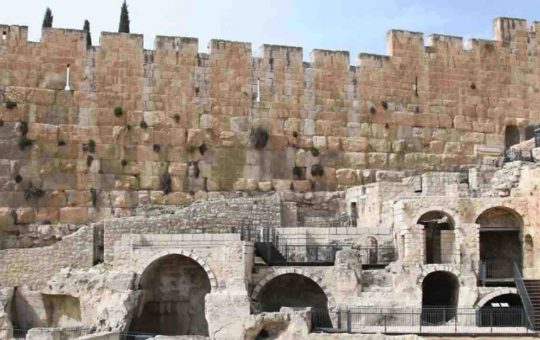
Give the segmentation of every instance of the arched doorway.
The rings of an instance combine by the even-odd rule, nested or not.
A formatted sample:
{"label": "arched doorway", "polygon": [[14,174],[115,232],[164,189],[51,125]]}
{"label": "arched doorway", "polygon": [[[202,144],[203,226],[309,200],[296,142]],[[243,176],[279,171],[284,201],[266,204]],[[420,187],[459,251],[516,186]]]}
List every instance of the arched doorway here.
{"label": "arched doorway", "polygon": [[208,326],[205,316],[205,295],[211,291],[211,285],[208,275],[201,265],[192,259],[183,255],[171,254],[158,259],[149,266],[141,276],[139,287],[144,293],[138,315],[135,316],[131,324],[130,331],[163,335],[199,335],[208,336]]}
{"label": "arched doorway", "polygon": [[513,269],[514,261],[521,269],[522,257],[522,249],[520,239],[520,233],[522,226],[522,218],[514,211],[504,207],[493,207],[481,213],[475,222],[480,225],[480,259],[485,272],[486,282],[497,282],[507,280],[512,281],[513,275]]}
{"label": "arched doorway", "polygon": [[505,146],[506,150],[510,148],[512,146],[520,143],[520,135],[519,130],[516,126],[510,125],[505,127]]}
{"label": "arched doorway", "polygon": [[416,223],[424,226],[425,242],[425,264],[446,263],[453,263],[454,247],[454,221],[451,216],[444,212],[440,211],[432,211],[422,215]]}
{"label": "arched doorway", "polygon": [[422,323],[434,325],[448,322],[450,320],[455,317],[459,294],[459,282],[456,276],[449,272],[437,271],[429,274],[425,277],[422,283]]}
{"label": "arched doorway", "polygon": [[523,327],[525,317],[523,309],[522,301],[519,295],[515,294],[502,294],[491,299],[482,306],[479,309],[477,321],[478,326],[483,327]]}
{"label": "arched doorway", "polygon": [[369,264],[377,264],[378,262],[378,242],[376,238],[368,235],[367,239],[368,257],[366,263]]}

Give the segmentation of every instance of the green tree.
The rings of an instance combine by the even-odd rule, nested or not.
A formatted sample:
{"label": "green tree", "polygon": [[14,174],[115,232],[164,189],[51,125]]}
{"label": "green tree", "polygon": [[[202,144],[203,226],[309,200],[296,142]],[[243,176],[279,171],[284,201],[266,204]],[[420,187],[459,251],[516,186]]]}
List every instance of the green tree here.
{"label": "green tree", "polygon": [[119,32],[122,33],[130,33],[130,21],[129,16],[128,7],[125,0],[124,1],[121,8],[121,13],[119,27]]}
{"label": "green tree", "polygon": [[47,7],[43,21],[42,26],[44,28],[48,28],[52,27],[53,21],[53,17],[51,9],[48,7]]}
{"label": "green tree", "polygon": [[92,43],[90,29],[90,24],[88,20],[85,20],[83,30],[84,31],[86,32],[87,43],[87,47],[93,46],[92,45]]}

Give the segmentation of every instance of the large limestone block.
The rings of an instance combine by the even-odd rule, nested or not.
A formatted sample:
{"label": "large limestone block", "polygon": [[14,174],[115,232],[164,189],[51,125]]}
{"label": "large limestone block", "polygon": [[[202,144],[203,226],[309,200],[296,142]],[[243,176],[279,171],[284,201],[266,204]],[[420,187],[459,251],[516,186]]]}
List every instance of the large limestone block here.
{"label": "large limestone block", "polygon": [[87,222],[88,212],[88,208],[82,207],[65,207],[60,209],[60,223],[68,223],[81,224]]}
{"label": "large limestone block", "polygon": [[250,316],[250,301],[246,291],[224,291],[207,294],[205,298],[205,313],[208,324],[209,334],[212,339],[219,340],[239,340],[244,339],[243,335],[244,331],[244,320]]}
{"label": "large limestone block", "polygon": [[11,210],[10,208],[4,207],[5,208],[0,208],[0,229],[12,226],[14,223],[13,214],[12,216]]}
{"label": "large limestone block", "polygon": [[62,333],[60,329],[54,328],[33,328],[28,331],[28,332],[26,336],[26,340],[62,340]]}
{"label": "large limestone block", "polygon": [[353,169],[340,169],[336,171],[336,177],[338,184],[343,185],[352,185],[357,183],[358,179],[357,171]]}
{"label": "large limestone block", "polygon": [[189,129],[188,131],[187,144],[190,146],[200,147],[203,143],[203,131],[200,129]]}
{"label": "large limestone block", "polygon": [[355,152],[364,152],[368,150],[368,139],[363,137],[349,137],[343,139],[343,149],[344,151]]}
{"label": "large limestone block", "polygon": [[17,219],[17,223],[28,224],[34,222],[36,217],[36,213],[34,209],[32,208],[18,208],[16,211]]}

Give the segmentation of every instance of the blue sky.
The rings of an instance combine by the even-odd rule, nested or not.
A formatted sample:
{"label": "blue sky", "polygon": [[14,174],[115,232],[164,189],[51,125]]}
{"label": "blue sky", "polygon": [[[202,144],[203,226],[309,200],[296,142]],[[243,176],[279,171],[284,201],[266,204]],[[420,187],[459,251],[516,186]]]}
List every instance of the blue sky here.
{"label": "blue sky", "polygon": [[[199,49],[205,52],[208,41],[213,38],[252,42],[252,47],[256,54],[263,43],[299,46],[304,47],[304,59],[308,60],[310,51],[315,48],[346,50],[351,51],[351,63],[355,65],[356,55],[361,52],[386,54],[385,39],[387,30],[394,28],[431,33],[438,33],[488,39],[492,37],[492,19],[498,16],[516,17],[540,21],[540,0],[325,0],[132,0],[128,0],[132,24],[131,32],[145,34],[145,47],[153,48],[154,35],[190,36],[199,38]],[[50,6],[53,12],[55,27],[72,28],[81,28],[85,18],[91,22],[94,45],[99,41],[99,31],[117,31],[121,0],[11,0],[8,7],[0,10],[0,23],[29,25],[30,40],[39,41],[41,23],[46,6]]]}

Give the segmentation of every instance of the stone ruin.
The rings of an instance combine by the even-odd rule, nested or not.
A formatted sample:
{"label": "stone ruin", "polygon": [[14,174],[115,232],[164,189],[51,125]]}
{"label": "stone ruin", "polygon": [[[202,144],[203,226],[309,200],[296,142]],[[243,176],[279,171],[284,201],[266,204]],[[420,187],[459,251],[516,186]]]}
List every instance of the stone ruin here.
{"label": "stone ruin", "polygon": [[529,28],[523,19],[498,18],[494,20],[494,41],[472,40],[465,46],[461,37],[432,35],[426,47],[421,33],[392,30],[388,35],[388,56],[359,55],[357,66],[350,66],[348,51],[313,50],[311,62],[304,62],[302,48],[264,45],[258,58],[252,55],[250,43],[211,40],[209,53],[199,53],[197,38],[156,37],[155,50],[144,50],[141,35],[102,33],[99,47],[87,46],[85,31],[45,28],[40,43],[27,41],[28,27],[0,25],[0,151],[0,339],[162,339],[166,336],[188,339],[419,339],[422,334],[500,334],[521,336],[536,332],[540,270],[535,247],[540,213],[540,124],[539,22]]}

